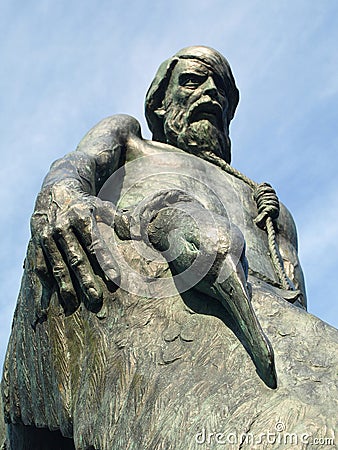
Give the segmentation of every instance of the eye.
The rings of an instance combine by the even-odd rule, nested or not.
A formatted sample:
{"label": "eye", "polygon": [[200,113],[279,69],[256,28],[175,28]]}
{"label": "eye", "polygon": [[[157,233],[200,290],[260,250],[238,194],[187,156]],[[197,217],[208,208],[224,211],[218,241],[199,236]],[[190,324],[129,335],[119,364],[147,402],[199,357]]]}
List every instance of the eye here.
{"label": "eye", "polygon": [[214,77],[214,78],[217,89],[220,94],[224,97],[226,96],[226,87],[224,81],[221,77],[217,76]]}
{"label": "eye", "polygon": [[195,88],[199,86],[203,83],[206,78],[205,76],[197,74],[191,73],[184,73],[186,74],[182,74],[179,78],[179,81],[180,85],[186,87],[191,88]]}

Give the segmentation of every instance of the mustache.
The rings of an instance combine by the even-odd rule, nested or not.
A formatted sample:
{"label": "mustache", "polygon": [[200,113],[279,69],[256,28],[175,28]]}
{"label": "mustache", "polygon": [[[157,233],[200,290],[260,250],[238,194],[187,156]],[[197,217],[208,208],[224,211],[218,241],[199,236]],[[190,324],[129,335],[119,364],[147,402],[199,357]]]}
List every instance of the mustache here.
{"label": "mustache", "polygon": [[197,122],[204,119],[208,121],[219,129],[224,131],[224,123],[223,110],[220,104],[216,101],[207,96],[203,96],[195,102],[191,107],[188,112],[187,118],[189,123]]}

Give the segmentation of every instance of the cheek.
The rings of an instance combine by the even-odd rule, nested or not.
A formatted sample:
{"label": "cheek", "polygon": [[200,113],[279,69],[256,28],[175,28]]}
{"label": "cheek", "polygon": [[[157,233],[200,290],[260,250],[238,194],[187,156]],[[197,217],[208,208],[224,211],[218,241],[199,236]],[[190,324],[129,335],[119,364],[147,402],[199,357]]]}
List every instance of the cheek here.
{"label": "cheek", "polygon": [[225,97],[223,104],[223,108],[225,112],[227,112],[229,108],[229,103],[227,99]]}
{"label": "cheek", "polygon": [[178,89],[174,96],[173,95],[174,102],[182,107],[188,106],[194,101],[197,96],[196,94],[196,90],[193,90],[181,88],[182,89]]}
{"label": "cheek", "polygon": [[229,103],[227,98],[223,96],[221,96],[221,105],[223,109],[223,115],[226,116],[229,106]]}
{"label": "cheek", "polygon": [[181,107],[182,106],[178,107],[177,105],[171,105],[171,106],[165,118],[165,124],[170,126],[168,127],[176,130],[181,127],[181,126],[185,111],[185,108]]}

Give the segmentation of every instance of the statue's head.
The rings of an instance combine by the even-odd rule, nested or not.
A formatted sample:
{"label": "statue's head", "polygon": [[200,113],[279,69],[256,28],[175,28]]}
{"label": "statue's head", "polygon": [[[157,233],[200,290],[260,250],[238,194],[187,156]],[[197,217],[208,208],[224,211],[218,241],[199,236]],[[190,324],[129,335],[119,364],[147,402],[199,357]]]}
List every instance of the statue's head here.
{"label": "statue's head", "polygon": [[205,151],[211,151],[230,162],[231,158],[229,131],[229,125],[234,115],[239,99],[239,93],[228,62],[220,53],[208,47],[200,46],[183,48],[171,58],[162,63],[146,95],[145,110],[146,118],[154,140],[170,144],[195,154]]}

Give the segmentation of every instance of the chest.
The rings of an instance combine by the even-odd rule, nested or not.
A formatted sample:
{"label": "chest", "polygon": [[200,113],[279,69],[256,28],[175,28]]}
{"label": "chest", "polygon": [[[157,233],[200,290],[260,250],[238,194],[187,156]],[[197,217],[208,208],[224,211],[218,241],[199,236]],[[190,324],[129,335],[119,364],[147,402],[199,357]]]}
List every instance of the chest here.
{"label": "chest", "polygon": [[[246,242],[246,253],[250,268],[256,273],[260,273],[273,281],[277,281],[270,259],[266,232],[257,227],[254,221],[257,215],[257,208],[252,194],[252,190],[247,184],[216,166],[197,157],[174,149],[164,144],[156,143],[147,144],[145,140],[137,143],[133,143],[128,150],[125,164],[114,175],[114,179],[109,194],[109,199],[120,209],[133,209],[145,206],[157,194],[174,190],[180,190],[200,204],[207,211],[224,217],[239,228],[243,234]],[[289,242],[288,233],[292,233],[291,227],[285,225],[285,212],[283,208],[280,220],[283,224],[284,242]]]}

